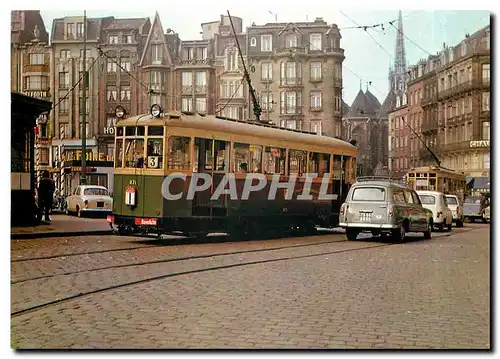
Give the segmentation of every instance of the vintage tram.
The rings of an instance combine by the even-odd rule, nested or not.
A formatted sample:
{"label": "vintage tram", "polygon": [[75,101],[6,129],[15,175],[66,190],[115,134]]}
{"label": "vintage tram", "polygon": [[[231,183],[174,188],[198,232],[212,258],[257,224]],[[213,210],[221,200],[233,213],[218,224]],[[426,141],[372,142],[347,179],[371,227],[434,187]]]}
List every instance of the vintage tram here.
{"label": "vintage tram", "polygon": [[[221,117],[188,113],[163,113],[157,108],[156,112],[132,117],[120,121],[116,124],[115,139],[114,188],[113,214],[107,219],[118,234],[142,233],[180,233],[190,236],[204,236],[211,232],[222,232],[232,234],[249,234],[286,231],[293,227],[301,231],[312,231],[316,226],[329,227],[337,225],[340,207],[355,176],[357,148],[348,142],[303,131],[280,128],[270,125],[233,120]],[[250,186],[257,188],[253,179],[264,179],[263,187],[248,193],[247,200],[242,195],[249,177],[253,175]],[[310,188],[310,199],[299,198],[308,180]],[[202,186],[197,182],[200,176],[210,177],[210,186]],[[296,181],[292,187],[283,188],[294,177]],[[280,184],[274,184],[275,197],[270,196],[275,178]],[[306,179],[308,172],[317,174],[316,178]],[[235,185],[236,193],[231,193],[230,185]],[[233,180],[221,185],[228,177]],[[166,189],[172,198],[165,196]],[[214,198],[216,191],[221,195]],[[322,190],[327,192],[321,197]],[[200,189],[193,192],[193,187]]]}
{"label": "vintage tram", "polygon": [[407,186],[415,190],[425,190],[436,191],[448,194],[453,194],[458,196],[463,200],[465,195],[467,194],[466,177],[464,173],[438,166],[421,166],[423,167],[412,168],[406,173],[405,178]]}

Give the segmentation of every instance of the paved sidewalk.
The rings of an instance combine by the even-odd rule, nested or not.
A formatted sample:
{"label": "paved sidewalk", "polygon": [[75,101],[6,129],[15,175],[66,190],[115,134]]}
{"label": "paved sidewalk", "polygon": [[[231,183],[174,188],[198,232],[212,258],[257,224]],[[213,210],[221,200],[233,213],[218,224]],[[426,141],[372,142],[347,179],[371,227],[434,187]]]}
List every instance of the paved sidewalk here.
{"label": "paved sidewalk", "polygon": [[111,233],[111,229],[105,218],[81,218],[60,214],[53,214],[51,217],[52,222],[42,222],[40,225],[36,226],[11,227],[11,239],[28,239],[48,237],[65,236],[69,234],[74,235],[99,234],[107,234]]}

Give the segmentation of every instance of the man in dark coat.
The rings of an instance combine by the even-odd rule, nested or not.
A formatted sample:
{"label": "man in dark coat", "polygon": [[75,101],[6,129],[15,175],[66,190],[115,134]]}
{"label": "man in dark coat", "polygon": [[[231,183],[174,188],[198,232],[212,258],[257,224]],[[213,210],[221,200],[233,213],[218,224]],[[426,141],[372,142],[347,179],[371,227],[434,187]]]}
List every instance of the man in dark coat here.
{"label": "man in dark coat", "polygon": [[53,196],[55,189],[55,184],[53,180],[49,176],[49,172],[45,170],[42,175],[42,179],[40,181],[38,189],[38,196],[39,204],[41,211],[45,218],[45,221],[50,221],[49,214],[53,204]]}

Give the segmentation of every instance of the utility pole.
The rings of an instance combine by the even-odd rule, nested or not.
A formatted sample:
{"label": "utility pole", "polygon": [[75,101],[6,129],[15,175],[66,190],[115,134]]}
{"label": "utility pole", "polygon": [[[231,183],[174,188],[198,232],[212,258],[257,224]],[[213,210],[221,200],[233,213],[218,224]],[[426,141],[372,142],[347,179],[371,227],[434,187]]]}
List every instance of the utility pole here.
{"label": "utility pole", "polygon": [[82,141],[81,171],[81,184],[84,185],[86,184],[86,125],[86,107],[88,78],[86,68],[86,40],[87,34],[86,27],[86,12],[84,9],[83,30],[83,92],[83,100],[80,105],[80,109],[82,125],[81,135]]}

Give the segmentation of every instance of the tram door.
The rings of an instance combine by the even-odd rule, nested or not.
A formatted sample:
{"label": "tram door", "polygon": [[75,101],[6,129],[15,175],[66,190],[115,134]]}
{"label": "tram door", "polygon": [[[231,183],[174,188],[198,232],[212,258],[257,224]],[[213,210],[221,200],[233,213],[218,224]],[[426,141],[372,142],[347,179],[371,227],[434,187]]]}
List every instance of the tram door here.
{"label": "tram door", "polygon": [[192,204],[192,212],[193,216],[226,216],[229,202],[229,195],[221,195],[217,200],[211,200],[211,197],[219,185],[225,174],[229,172],[229,159],[230,143],[225,141],[217,140],[213,139],[195,138],[195,157],[197,162],[194,167],[194,172],[202,173],[206,173],[212,178],[211,185],[207,190],[195,192]]}

